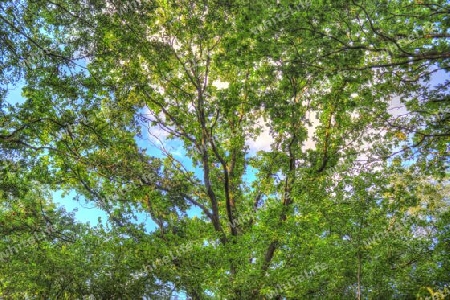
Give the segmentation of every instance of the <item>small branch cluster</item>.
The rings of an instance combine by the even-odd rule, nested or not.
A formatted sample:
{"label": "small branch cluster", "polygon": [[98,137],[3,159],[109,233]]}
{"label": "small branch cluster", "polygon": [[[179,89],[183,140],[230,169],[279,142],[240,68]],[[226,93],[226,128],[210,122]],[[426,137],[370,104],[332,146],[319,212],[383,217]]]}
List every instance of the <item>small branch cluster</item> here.
{"label": "small branch cluster", "polygon": [[[144,174],[140,179],[140,184],[150,184],[154,182],[158,179],[156,174],[151,173],[153,174]],[[123,189],[118,189],[115,194],[111,197],[111,200],[119,200],[125,197],[127,192],[127,190]],[[98,203],[99,207],[105,209],[107,208],[107,203],[102,199],[100,199]],[[136,184],[136,183],[132,182],[129,184],[131,189],[137,189],[141,187]]]}
{"label": "small branch cluster", "polygon": [[448,296],[450,295],[450,289],[447,287],[449,286],[445,286],[443,290],[440,289],[436,291],[434,291],[430,288],[428,288],[429,293],[430,291],[431,297],[429,296],[425,297],[424,300],[437,300],[444,299]]}
{"label": "small branch cluster", "polygon": [[5,262],[8,257],[17,254],[23,249],[28,247],[32,247],[40,241],[44,239],[53,232],[56,231],[54,227],[50,225],[51,226],[47,226],[45,230],[39,234],[38,232],[34,232],[32,237],[29,238],[18,243],[17,244],[8,246],[7,250],[0,252],[0,260],[2,263]]}
{"label": "small branch cluster", "polygon": [[301,274],[294,277],[291,277],[288,281],[283,284],[280,284],[276,286],[275,290],[269,293],[268,295],[269,299],[274,299],[276,295],[281,295],[285,290],[291,289],[300,282],[307,280],[319,273],[327,269],[329,267],[324,263],[316,265],[312,270],[311,268],[310,272],[305,271],[304,269],[304,274]]}
{"label": "small branch cluster", "polygon": [[379,232],[371,236],[368,240],[364,242],[365,247],[368,248],[372,245],[376,243],[378,243],[389,235],[389,232],[398,233],[402,232],[405,228],[406,227],[402,224],[396,223],[390,230],[382,231],[384,232]]}
{"label": "small branch cluster", "polygon": [[312,2],[311,0],[302,0],[304,1],[300,1],[297,5],[294,5],[293,9],[288,10],[284,10],[276,14],[271,18],[267,20],[265,20],[260,24],[250,29],[250,31],[254,34],[262,33],[271,27],[274,27],[279,23],[283,21],[289,17],[296,11],[297,11],[308,8],[311,6]]}
{"label": "small branch cluster", "polygon": [[159,258],[154,261],[151,265],[148,265],[144,266],[144,270],[142,271],[149,273],[157,268],[168,264],[184,254],[191,251],[194,247],[195,244],[192,242],[190,242],[183,245],[179,246],[175,252],[169,251],[169,254],[165,255],[162,259]]}

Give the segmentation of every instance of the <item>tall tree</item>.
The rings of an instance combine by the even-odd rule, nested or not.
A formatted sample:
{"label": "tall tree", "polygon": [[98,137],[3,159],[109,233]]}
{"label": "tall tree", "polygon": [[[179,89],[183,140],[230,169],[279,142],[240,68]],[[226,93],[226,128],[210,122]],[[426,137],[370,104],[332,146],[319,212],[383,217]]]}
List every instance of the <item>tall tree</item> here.
{"label": "tall tree", "polygon": [[[54,189],[75,190],[104,209],[122,234],[102,233],[114,242],[105,245],[108,254],[97,259],[109,263],[102,269],[96,269],[91,288],[99,297],[120,297],[183,291],[195,299],[211,298],[244,299],[283,298],[414,297],[424,286],[443,287],[449,280],[438,268],[448,264],[445,240],[446,196],[449,133],[448,77],[437,85],[430,81],[433,73],[446,74],[449,62],[448,23],[449,4],[442,0],[427,4],[420,1],[303,1],[294,6],[290,2],[184,1],[101,2],[41,1],[2,4],[1,31],[5,44],[1,48],[13,73],[4,70],[0,79],[13,78],[10,74],[25,74],[24,103],[10,111],[2,110],[5,120],[0,137],[4,150],[15,145],[18,156],[30,155],[31,171],[24,169],[19,173],[46,174],[32,177]],[[131,217],[142,210],[158,225],[154,232],[147,233],[132,224]],[[151,290],[137,289],[137,294],[125,294],[124,285],[109,291],[110,282],[138,282]],[[250,141],[269,131],[270,149],[252,149]],[[150,153],[138,146],[137,139],[147,139],[154,144]],[[394,115],[390,104],[398,98],[404,115]],[[182,145],[182,158],[170,150],[171,145]],[[25,53],[37,59],[21,64]],[[433,274],[424,279],[421,272],[432,269]],[[143,250],[144,257],[132,253]],[[196,216],[188,214],[195,208]]]}

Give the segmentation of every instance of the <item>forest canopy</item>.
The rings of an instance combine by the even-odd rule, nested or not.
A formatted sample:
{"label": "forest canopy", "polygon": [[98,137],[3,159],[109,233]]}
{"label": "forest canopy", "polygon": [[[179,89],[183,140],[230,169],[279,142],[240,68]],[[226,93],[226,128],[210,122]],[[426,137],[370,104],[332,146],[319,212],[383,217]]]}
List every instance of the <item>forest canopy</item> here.
{"label": "forest canopy", "polygon": [[[106,0],[0,1],[0,297],[7,299],[424,299],[443,299],[450,294],[450,209],[449,168],[450,156],[450,2],[442,0],[352,1],[302,0],[294,1],[188,0]],[[109,220],[93,225],[82,223],[55,198],[61,192],[92,204],[106,213]]]}

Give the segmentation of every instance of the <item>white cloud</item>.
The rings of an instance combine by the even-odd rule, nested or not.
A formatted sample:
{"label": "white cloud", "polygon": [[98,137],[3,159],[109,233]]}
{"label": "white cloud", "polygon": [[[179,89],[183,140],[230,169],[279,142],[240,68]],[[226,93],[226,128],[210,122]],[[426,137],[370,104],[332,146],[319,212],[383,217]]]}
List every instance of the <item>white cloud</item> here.
{"label": "white cloud", "polygon": [[396,117],[408,114],[408,111],[405,105],[405,104],[400,101],[400,97],[397,96],[392,98],[390,104],[388,108],[388,112],[392,117]]}
{"label": "white cloud", "polygon": [[219,80],[216,80],[212,82],[212,85],[218,89],[220,90],[223,89],[228,89],[229,87],[229,82],[223,82]]}
{"label": "white cloud", "polygon": [[308,119],[311,124],[307,129],[307,133],[308,137],[302,147],[303,152],[309,149],[310,149],[314,150],[316,142],[315,143],[314,138],[316,131],[317,126],[320,124],[320,120],[315,116],[318,116],[319,112],[317,111],[312,110],[308,110],[306,117]]}
{"label": "white cloud", "polygon": [[[169,134],[168,132],[161,128],[161,126],[155,125],[157,126],[153,126],[149,123],[153,120],[155,120],[154,113],[155,112],[151,112],[147,106],[145,106],[143,115],[150,121],[142,125],[142,129],[146,131],[147,133],[148,138],[153,142],[162,143],[160,142],[165,142]],[[163,113],[158,114],[158,119],[165,120],[165,117]]]}
{"label": "white cloud", "polygon": [[271,134],[270,133],[270,129],[265,124],[264,120],[260,117],[257,122],[256,126],[262,127],[262,131],[261,132],[256,138],[257,139],[249,139],[246,141],[246,145],[248,146],[250,150],[250,154],[255,154],[259,151],[270,151],[271,149],[271,144],[272,144],[274,140]]}

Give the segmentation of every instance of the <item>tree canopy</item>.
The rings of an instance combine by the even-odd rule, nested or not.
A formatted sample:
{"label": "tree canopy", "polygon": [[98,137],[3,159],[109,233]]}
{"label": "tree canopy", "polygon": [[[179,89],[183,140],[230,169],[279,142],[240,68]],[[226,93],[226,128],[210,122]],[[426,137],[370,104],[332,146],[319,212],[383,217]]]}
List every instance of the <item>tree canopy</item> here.
{"label": "tree canopy", "polygon": [[[80,299],[90,296],[96,299],[172,299],[183,296],[189,299],[412,299],[435,295],[446,298],[450,281],[449,181],[450,129],[450,3],[441,0],[361,1],[306,1],[176,0],[128,1],[17,0],[0,2],[0,260],[0,295],[6,299]],[[78,222],[73,214],[55,204],[54,192],[75,193],[108,213],[108,223],[92,226]],[[23,100],[11,100],[11,87],[21,87]],[[150,219],[155,230],[144,229]]]}

